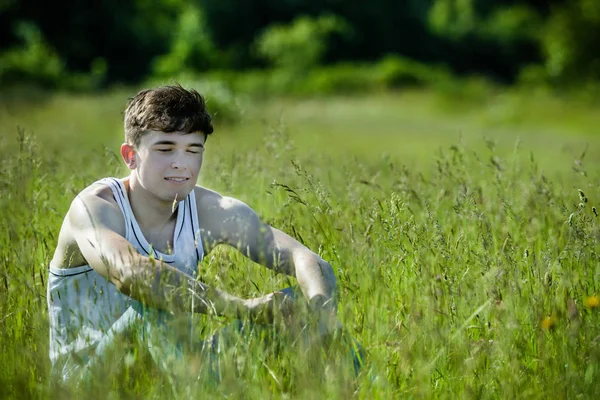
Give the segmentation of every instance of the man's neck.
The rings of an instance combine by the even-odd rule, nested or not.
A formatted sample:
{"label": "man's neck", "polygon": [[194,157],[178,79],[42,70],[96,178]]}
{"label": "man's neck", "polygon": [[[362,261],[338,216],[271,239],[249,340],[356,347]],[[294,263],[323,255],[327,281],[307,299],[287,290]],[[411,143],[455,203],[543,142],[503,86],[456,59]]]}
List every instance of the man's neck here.
{"label": "man's neck", "polygon": [[158,198],[154,195],[143,188],[137,180],[132,175],[128,180],[126,185],[130,204],[135,217],[139,225],[143,228],[152,229],[165,226],[176,214],[176,210],[173,206],[173,202],[167,202]]}

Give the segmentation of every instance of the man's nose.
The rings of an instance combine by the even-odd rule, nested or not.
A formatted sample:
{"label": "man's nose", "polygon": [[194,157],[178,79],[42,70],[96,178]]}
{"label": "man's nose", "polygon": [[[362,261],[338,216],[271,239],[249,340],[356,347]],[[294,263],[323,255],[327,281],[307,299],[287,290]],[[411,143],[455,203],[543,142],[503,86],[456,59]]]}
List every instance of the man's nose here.
{"label": "man's nose", "polygon": [[176,159],[172,161],[171,167],[174,169],[185,169],[185,164],[180,160]]}

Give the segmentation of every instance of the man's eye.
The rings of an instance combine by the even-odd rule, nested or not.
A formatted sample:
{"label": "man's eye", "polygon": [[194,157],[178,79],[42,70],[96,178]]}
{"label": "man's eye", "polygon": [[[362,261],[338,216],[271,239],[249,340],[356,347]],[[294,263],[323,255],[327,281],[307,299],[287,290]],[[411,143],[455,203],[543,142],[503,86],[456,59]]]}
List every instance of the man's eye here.
{"label": "man's eye", "polygon": [[194,154],[199,154],[199,151],[192,150],[188,150],[189,153]]}
{"label": "man's eye", "polygon": [[172,149],[164,148],[161,148],[157,149],[157,151],[162,152],[170,152],[171,150]]}

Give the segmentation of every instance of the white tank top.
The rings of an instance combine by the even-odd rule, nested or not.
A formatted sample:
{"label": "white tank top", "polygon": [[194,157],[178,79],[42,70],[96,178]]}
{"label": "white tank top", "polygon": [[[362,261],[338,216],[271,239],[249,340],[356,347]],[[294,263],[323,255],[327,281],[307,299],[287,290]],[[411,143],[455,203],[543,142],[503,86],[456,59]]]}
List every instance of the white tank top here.
{"label": "white tank top", "polygon": [[[76,268],[60,269],[50,267],[47,292],[50,326],[50,358],[53,364],[62,356],[75,353],[83,358],[94,348],[119,317],[124,313],[134,300],[118,291],[116,287],[100,275],[87,264]],[[193,189],[184,200],[178,203],[177,220],[174,233],[172,254],[164,254],[153,249],[144,236],[133,214],[123,182],[116,178],[105,178],[95,183],[109,186],[124,216],[126,231],[126,239],[144,256],[152,255],[179,270],[195,277],[198,264],[203,258],[202,242],[200,237],[195,195]]]}

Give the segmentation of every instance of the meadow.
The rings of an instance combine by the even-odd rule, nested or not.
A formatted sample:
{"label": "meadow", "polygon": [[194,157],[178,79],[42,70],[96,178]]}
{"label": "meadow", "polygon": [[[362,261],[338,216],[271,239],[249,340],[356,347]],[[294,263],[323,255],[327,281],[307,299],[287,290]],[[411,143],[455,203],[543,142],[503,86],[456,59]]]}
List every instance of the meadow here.
{"label": "meadow", "polygon": [[[227,351],[235,361],[227,361],[222,383],[172,379],[158,372],[142,350],[124,362],[115,362],[99,370],[90,386],[60,385],[49,381],[48,330],[46,295],[47,269],[64,215],[76,193],[97,179],[128,173],[117,153],[122,140],[122,112],[131,87],[94,95],[55,95],[18,101],[0,95],[0,343],[0,398],[210,398],[214,397],[247,398],[594,398],[600,394],[600,282],[598,205],[600,198],[600,116],[591,105],[540,94],[501,92],[477,100],[457,99],[420,90],[364,96],[315,98],[281,98],[241,103],[242,117],[236,124],[218,123],[208,142],[199,184],[245,201],[266,221],[297,238],[332,264],[338,279],[340,320],[348,333],[363,345],[367,362],[356,378],[349,369],[345,352],[335,345],[316,354],[317,363],[282,342],[263,349],[254,339],[240,340]],[[293,280],[262,269],[230,249],[219,249],[199,266],[204,282],[246,298],[291,285]],[[199,315],[193,317],[198,336],[205,336],[228,322]]]}

